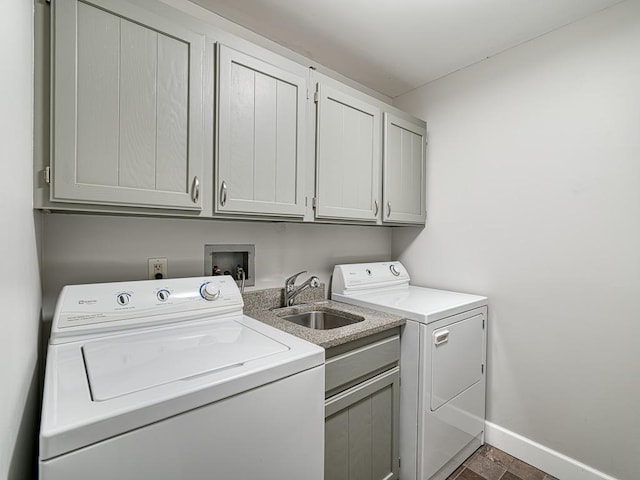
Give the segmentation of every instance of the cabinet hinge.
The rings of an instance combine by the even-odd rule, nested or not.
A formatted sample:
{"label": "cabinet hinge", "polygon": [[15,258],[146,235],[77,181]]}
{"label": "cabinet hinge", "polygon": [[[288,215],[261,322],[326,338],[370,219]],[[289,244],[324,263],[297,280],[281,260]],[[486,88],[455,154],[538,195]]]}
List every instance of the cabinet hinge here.
{"label": "cabinet hinge", "polygon": [[483,317],[482,324],[482,328],[484,331],[485,327],[485,320]]}
{"label": "cabinet hinge", "polygon": [[319,99],[319,95],[318,91],[315,91],[314,94],[314,103],[318,103]]}
{"label": "cabinet hinge", "polygon": [[318,198],[314,197],[312,199],[312,207],[314,210],[317,206],[317,199]]}
{"label": "cabinet hinge", "polygon": [[481,364],[481,373],[484,374],[484,364]]}
{"label": "cabinet hinge", "polygon": [[427,146],[429,142],[428,137],[428,132],[425,132],[425,138],[424,136],[425,146]]}
{"label": "cabinet hinge", "polygon": [[398,458],[398,466],[400,469],[401,465],[401,460],[402,459]]}
{"label": "cabinet hinge", "polygon": [[43,171],[43,179],[46,184],[50,184],[51,180],[51,176],[50,171],[51,173],[51,168],[50,166],[46,166]]}

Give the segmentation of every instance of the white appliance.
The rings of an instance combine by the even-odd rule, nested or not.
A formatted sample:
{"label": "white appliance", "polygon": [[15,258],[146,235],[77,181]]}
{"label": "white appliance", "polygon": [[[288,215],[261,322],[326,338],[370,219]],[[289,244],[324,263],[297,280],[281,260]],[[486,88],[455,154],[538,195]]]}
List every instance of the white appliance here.
{"label": "white appliance", "polygon": [[332,300],[356,305],[404,316],[407,321],[401,336],[400,439],[400,479],[405,480],[439,480],[447,478],[469,455],[484,443],[487,298],[479,296],[412,286],[408,272],[399,261],[364,264],[337,265],[333,271]]}
{"label": "white appliance", "polygon": [[243,300],[234,280],[227,276],[67,286],[61,292],[54,316],[47,360],[40,437],[39,467],[41,480],[81,480],[272,479],[323,479],[324,409],[324,349],[243,315]]}

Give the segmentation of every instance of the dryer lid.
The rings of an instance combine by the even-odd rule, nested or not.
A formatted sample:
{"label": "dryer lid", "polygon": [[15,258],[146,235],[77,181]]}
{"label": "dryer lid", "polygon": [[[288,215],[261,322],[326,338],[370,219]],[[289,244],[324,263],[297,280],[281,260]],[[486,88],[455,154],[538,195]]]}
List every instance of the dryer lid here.
{"label": "dryer lid", "polygon": [[85,343],[82,349],[92,400],[98,402],[177,381],[190,379],[205,374],[225,370],[230,374],[246,362],[288,351],[289,347],[234,320],[222,320],[205,326],[183,327],[177,332],[175,328],[169,328],[106,338]]}
{"label": "dryer lid", "polygon": [[429,323],[459,313],[487,305],[487,298],[482,296],[427,288],[409,285],[405,287],[391,288],[386,291],[358,292],[343,294],[332,293],[332,300],[343,302],[386,312],[391,314],[400,315],[410,320],[423,323]]}

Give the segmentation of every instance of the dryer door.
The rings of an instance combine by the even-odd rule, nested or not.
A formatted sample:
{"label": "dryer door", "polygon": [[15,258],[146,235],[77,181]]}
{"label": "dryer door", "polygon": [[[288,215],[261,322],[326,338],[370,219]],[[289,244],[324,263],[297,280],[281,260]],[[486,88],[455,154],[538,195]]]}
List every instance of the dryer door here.
{"label": "dryer door", "polygon": [[478,314],[453,323],[438,322],[434,327],[431,337],[431,411],[435,411],[443,405],[483,379],[483,314]]}

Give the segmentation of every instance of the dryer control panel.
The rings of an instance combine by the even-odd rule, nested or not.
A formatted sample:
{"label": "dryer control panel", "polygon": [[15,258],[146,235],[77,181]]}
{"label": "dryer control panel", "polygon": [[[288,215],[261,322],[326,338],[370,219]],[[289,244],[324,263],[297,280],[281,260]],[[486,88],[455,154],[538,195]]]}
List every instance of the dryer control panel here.
{"label": "dryer control panel", "polygon": [[143,326],[189,321],[198,318],[237,315],[242,315],[243,300],[236,283],[231,276],[185,278],[65,286],[61,293],[56,307],[51,334],[51,343],[61,343],[65,338],[111,331],[126,330]]}
{"label": "dryer control panel", "polygon": [[398,261],[391,262],[381,262],[354,264],[336,265],[333,272],[332,293],[347,295],[350,293],[383,288],[388,287],[394,287],[409,284],[410,278],[408,273],[404,266]]}

